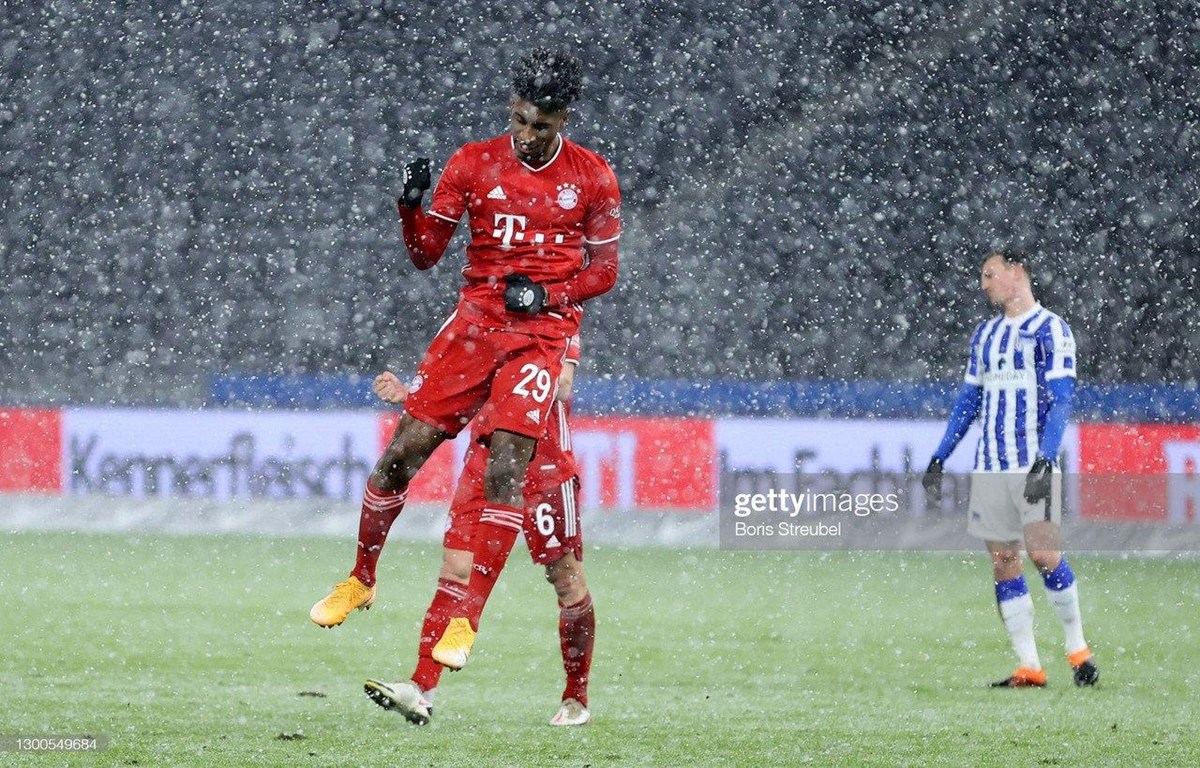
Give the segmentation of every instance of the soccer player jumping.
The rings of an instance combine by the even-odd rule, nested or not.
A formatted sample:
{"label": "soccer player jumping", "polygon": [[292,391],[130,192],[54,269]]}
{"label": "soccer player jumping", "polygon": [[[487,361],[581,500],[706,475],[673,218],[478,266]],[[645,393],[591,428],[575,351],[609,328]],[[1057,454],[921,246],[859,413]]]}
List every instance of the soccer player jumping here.
{"label": "soccer player jumping", "polygon": [[[356,563],[350,575],[312,608],[310,619],[324,628],[339,625],[353,610],[370,607],[376,596],[375,569],[390,527],[402,510],[409,482],[439,444],[458,433],[473,417],[490,451],[484,477],[484,526],[489,546],[477,551],[467,601],[489,589],[524,522],[523,483],[536,442],[545,430],[570,337],[578,333],[584,302],[611,289],[617,280],[620,194],[615,176],[604,158],[564,138],[560,132],[583,83],[579,59],[559,51],[539,47],[520,57],[513,70],[509,133],[464,145],[451,156],[436,186],[428,213],[420,207],[430,183],[429,161],[421,158],[406,165],[399,211],[407,253],[417,269],[429,269],[441,259],[462,215],[467,214],[471,235],[460,301],[420,361],[399,425],[368,479],[361,510]],[[444,656],[464,664],[478,627],[466,617],[455,617],[438,647]]]}
{"label": "soccer player jumping", "polygon": [[[551,726],[574,726],[589,723],[588,684],[595,634],[595,614],[582,563],[583,552],[578,473],[572,450],[569,423],[570,399],[579,352],[578,337],[573,337],[558,385],[555,405],[545,435],[539,440],[526,477],[524,492],[528,506],[522,530],[533,561],[545,566],[546,579],[554,588],[559,604],[559,637],[566,682],[559,710],[550,721]],[[443,666],[435,657],[435,645],[453,618],[460,615],[478,624],[488,594],[479,594],[471,605],[462,605],[469,595],[475,549],[491,547],[482,513],[487,506],[482,489],[488,450],[479,440],[475,428],[451,507],[443,543],[443,561],[436,590],[421,627],[416,666],[409,679],[393,683],[368,678],[363,689],[376,704],[398,713],[416,725],[428,724]],[[373,389],[380,398],[395,405],[404,403],[409,389],[390,371],[377,376]]]}
{"label": "soccer player jumping", "polygon": [[972,337],[964,381],[944,435],[929,464],[922,483],[929,494],[940,498],[943,465],[982,410],[982,435],[977,448],[970,493],[968,532],[984,540],[992,559],[997,605],[1019,661],[1016,671],[993,687],[1043,687],[1047,680],[1035,644],[1032,600],[1022,574],[1021,542],[1040,572],[1049,598],[1063,626],[1067,656],[1077,686],[1091,686],[1099,680],[1098,668],[1084,639],[1076,579],[1061,549],[1061,478],[1054,468],[1071,409],[1076,377],[1076,347],[1070,328],[1060,317],[1042,307],[1033,297],[1027,256],[1008,250],[989,253],[982,265],[980,287],[1001,314],[978,325]]}

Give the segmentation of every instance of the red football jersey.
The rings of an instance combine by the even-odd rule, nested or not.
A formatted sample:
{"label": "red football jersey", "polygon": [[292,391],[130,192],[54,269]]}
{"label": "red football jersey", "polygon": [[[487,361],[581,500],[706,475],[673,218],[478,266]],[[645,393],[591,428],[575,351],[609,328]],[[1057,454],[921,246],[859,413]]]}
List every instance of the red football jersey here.
{"label": "red football jersey", "polygon": [[[550,410],[545,433],[536,443],[535,452],[526,470],[524,492],[532,494],[560,484],[576,474],[578,470],[572,450],[569,423],[570,403],[556,400]],[[470,447],[464,461],[463,476],[481,484],[489,455],[485,446],[478,441],[478,432],[473,430]],[[565,361],[578,365],[580,357],[580,340],[577,334],[570,339]],[[474,430],[479,429],[476,422]]]}
{"label": "red football jersey", "polygon": [[584,245],[612,242],[620,236],[620,193],[614,173],[602,157],[560,136],[559,148],[550,161],[536,170],[516,157],[511,135],[505,134],[488,140],[466,144],[451,156],[434,190],[429,214],[456,224],[467,212],[471,234],[464,274],[466,280],[458,310],[464,317],[481,326],[564,338],[578,333],[583,308],[577,304],[532,315],[507,312],[503,306],[504,276],[519,272],[539,283],[559,283],[576,275],[585,266]]}

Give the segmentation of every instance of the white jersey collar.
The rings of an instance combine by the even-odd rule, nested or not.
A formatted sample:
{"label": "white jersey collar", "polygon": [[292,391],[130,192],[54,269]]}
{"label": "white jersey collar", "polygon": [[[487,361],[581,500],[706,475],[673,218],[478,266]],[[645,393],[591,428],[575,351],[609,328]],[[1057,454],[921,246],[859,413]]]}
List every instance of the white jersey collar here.
{"label": "white jersey collar", "polygon": [[565,140],[560,133],[556,137],[558,144],[553,156],[542,166],[536,168],[529,165],[522,160],[520,160],[520,156],[516,154],[515,143],[515,139],[510,133],[510,144],[521,165],[532,172],[536,173],[543,171],[553,165],[559,155],[561,154]]}
{"label": "white jersey collar", "polygon": [[1008,323],[1016,325],[1020,325],[1031,318],[1042,310],[1041,304],[1035,301],[1034,305],[1025,312],[1020,315],[1013,317],[1001,314],[1002,321]]}

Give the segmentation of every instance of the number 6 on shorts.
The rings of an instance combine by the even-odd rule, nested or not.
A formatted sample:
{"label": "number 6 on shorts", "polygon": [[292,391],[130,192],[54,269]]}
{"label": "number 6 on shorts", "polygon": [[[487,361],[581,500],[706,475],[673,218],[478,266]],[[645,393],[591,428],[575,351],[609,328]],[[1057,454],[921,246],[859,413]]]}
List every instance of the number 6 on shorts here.
{"label": "number 6 on shorts", "polygon": [[555,526],[555,512],[554,508],[551,504],[543,502],[536,507],[535,514],[535,520],[537,531],[543,536],[547,537],[553,534]]}

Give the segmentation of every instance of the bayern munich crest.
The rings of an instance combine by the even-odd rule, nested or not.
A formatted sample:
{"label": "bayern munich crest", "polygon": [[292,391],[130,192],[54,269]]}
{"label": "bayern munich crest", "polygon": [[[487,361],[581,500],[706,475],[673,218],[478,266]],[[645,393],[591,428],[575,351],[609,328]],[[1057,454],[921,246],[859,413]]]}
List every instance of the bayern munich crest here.
{"label": "bayern munich crest", "polygon": [[420,374],[416,374],[412,379],[409,385],[409,393],[415,393],[423,386],[423,376]]}
{"label": "bayern munich crest", "polygon": [[579,201],[579,188],[573,184],[566,183],[558,186],[557,204],[565,210],[570,210],[576,207]]}

